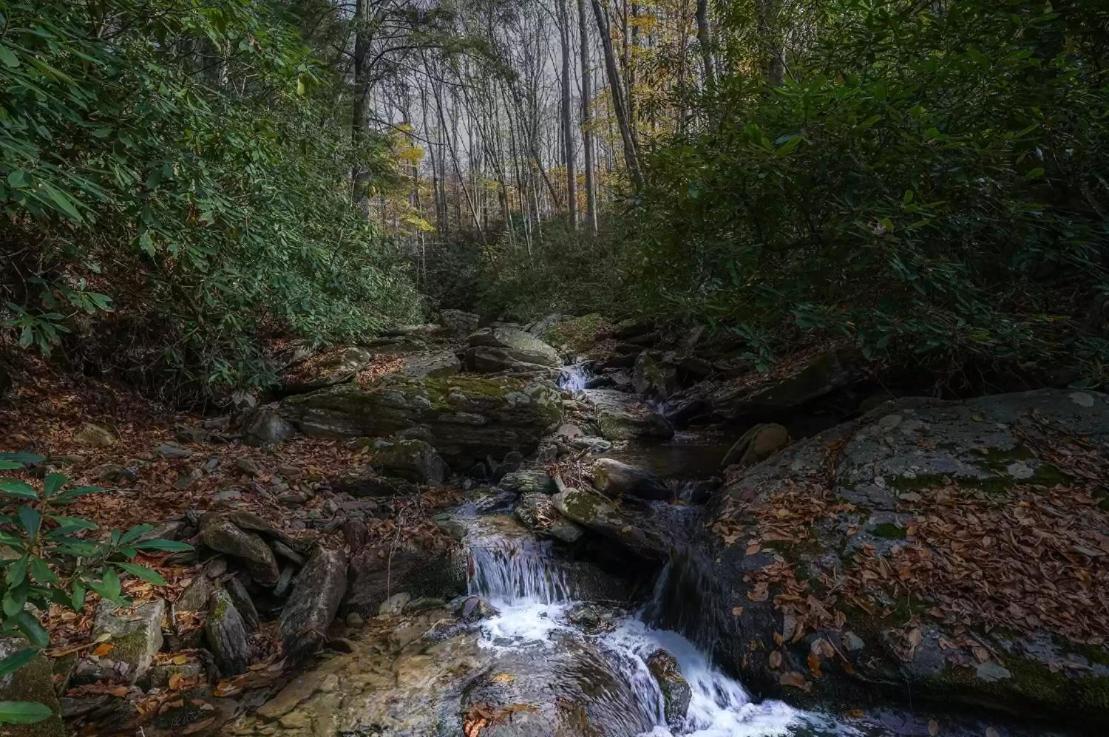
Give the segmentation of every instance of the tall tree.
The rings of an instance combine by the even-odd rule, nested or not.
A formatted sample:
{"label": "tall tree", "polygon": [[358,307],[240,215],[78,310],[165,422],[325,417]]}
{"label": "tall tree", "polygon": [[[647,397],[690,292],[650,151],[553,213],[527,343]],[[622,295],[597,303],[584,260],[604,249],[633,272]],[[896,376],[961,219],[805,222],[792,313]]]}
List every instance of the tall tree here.
{"label": "tall tree", "polygon": [[578,19],[580,42],[581,84],[581,131],[583,147],[583,162],[585,178],[586,200],[586,211],[588,226],[592,234],[597,234],[598,230],[597,200],[596,185],[594,177],[594,149],[591,113],[592,91],[592,71],[591,44],[587,17],[586,0],[577,0]]}
{"label": "tall tree", "polygon": [[637,144],[624,95],[623,81],[617,64],[611,36],[611,27],[606,9],[601,4],[600,0],[591,0],[595,18],[602,44],[602,48],[614,111],[620,132],[624,151],[625,164],[633,184],[638,190],[643,187],[643,179],[638,157]]}
{"label": "tall tree", "polygon": [[704,82],[706,88],[711,89],[715,87],[716,77],[712,31],[709,13],[709,0],[697,0],[696,9],[697,38],[703,66]]}
{"label": "tall tree", "polygon": [[571,90],[573,81],[571,75],[571,59],[572,55],[570,25],[567,0],[558,0],[558,11],[561,47],[561,113],[562,133],[566,174],[567,213],[571,228],[576,229],[578,224],[577,209],[577,188],[575,162],[575,145],[572,120],[572,99]]}

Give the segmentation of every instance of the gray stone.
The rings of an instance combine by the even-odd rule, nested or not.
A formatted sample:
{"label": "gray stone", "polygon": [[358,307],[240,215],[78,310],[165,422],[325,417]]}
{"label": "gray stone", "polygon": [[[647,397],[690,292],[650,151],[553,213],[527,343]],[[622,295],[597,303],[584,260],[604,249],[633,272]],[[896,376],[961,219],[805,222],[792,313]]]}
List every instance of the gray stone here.
{"label": "gray stone", "polygon": [[515,517],[528,528],[537,534],[553,538],[571,544],[577,542],[583,534],[582,528],[564,517],[555,507],[551,497],[544,493],[524,493],[518,501],[514,511]]}
{"label": "gray stone", "polygon": [[158,446],[156,450],[156,454],[163,459],[174,460],[186,459],[191,457],[193,452],[189,449],[174,443],[166,443]]}
{"label": "gray stone", "polygon": [[117,442],[117,437],[112,431],[100,425],[92,423],[86,423],[74,436],[75,441],[84,446],[95,448],[104,448],[112,446]]}
{"label": "gray stone", "polygon": [[[162,647],[163,641],[161,626],[165,611],[165,602],[159,599],[128,608],[121,608],[109,601],[102,600],[96,610],[92,633],[94,642],[104,638],[113,645],[110,651],[102,660],[113,660],[112,670],[125,676],[132,683],[143,676],[152,664],[154,656]],[[120,664],[127,666],[121,669]]]}
{"label": "gray stone", "polygon": [[669,500],[675,495],[655,473],[609,458],[601,458],[596,461],[592,468],[594,487],[610,498],[618,498],[628,495],[650,500]]}
{"label": "gray stone", "polygon": [[635,555],[651,560],[663,560],[669,553],[669,546],[663,538],[654,531],[643,529],[597,491],[570,487],[550,497],[554,506],[563,516],[593,532],[620,544]]}
{"label": "gray stone", "polygon": [[664,399],[671,395],[679,388],[677,367],[663,358],[658,352],[650,351],[644,351],[636,358],[632,373],[632,384],[638,393],[648,397]]}
{"label": "gray stone", "polygon": [[398,373],[409,378],[420,379],[429,377],[438,378],[455,375],[461,371],[461,363],[457,355],[453,351],[446,350],[433,353],[417,353],[406,356],[404,362]]}
{"label": "gray stone", "polygon": [[253,655],[247,627],[240,613],[235,606],[230,595],[224,589],[218,589],[213,593],[209,606],[209,613],[205,623],[205,634],[208,647],[213,655],[222,675],[227,676],[236,675],[247,670]]}
{"label": "gray stone", "polygon": [[318,548],[297,577],[292,592],[280,615],[279,629],[287,657],[295,661],[308,657],[326,642],[326,632],[337,613],[347,589],[347,557],[344,551],[336,549]]}
{"label": "gray stone", "polygon": [[298,376],[285,379],[285,391],[289,393],[307,392],[350,381],[360,372],[370,365],[374,358],[374,354],[365,348],[354,346],[346,346],[330,349],[307,359],[294,367]]}
{"label": "gray stone", "polygon": [[274,445],[285,441],[295,435],[296,430],[290,423],[281,416],[276,406],[266,406],[250,410],[242,420],[240,433],[244,442],[249,445],[261,447]]}
{"label": "gray stone", "polygon": [[216,515],[207,517],[204,521],[199,535],[200,543],[212,550],[228,555],[242,562],[247,571],[256,582],[264,586],[273,586],[278,580],[279,572],[274,553],[262,537],[254,532],[244,530],[228,517]]}
{"label": "gray stone", "polygon": [[449,467],[430,444],[422,440],[414,439],[386,441],[379,442],[374,449],[371,458],[372,465],[385,475],[398,477],[415,483],[435,485],[443,483],[449,474]]}
{"label": "gray stone", "polygon": [[440,321],[454,337],[459,337],[466,336],[472,333],[478,326],[480,319],[478,315],[476,314],[456,309],[444,309],[440,311]]}
{"label": "gray stone", "polygon": [[592,404],[596,425],[602,436],[608,440],[626,440],[636,438],[651,438],[666,439],[672,436],[674,431],[670,423],[661,415],[644,403],[629,395],[618,391],[597,389],[584,392],[587,401]]}
{"label": "gray stone", "polygon": [[470,369],[481,371],[497,371],[524,366],[534,366],[550,368],[556,368],[561,365],[561,358],[555,349],[535,336],[517,328],[505,326],[480,329],[469,337],[468,342],[470,347],[466,353],[466,360]]}
{"label": "gray stone", "polygon": [[504,475],[497,483],[499,488],[519,494],[540,493],[552,493],[556,490],[553,482],[546,470],[538,469],[524,469],[510,472]]}
{"label": "gray stone", "polygon": [[224,583],[225,590],[242,618],[247,630],[251,632],[257,629],[260,623],[260,617],[249,593],[240,579],[236,576],[231,576]]}
{"label": "gray stone", "polygon": [[725,468],[734,465],[745,467],[761,462],[789,445],[790,441],[789,431],[783,426],[775,423],[763,423],[754,426],[745,432],[727,452],[721,464]]}
{"label": "gray stone", "polygon": [[378,616],[393,616],[401,614],[406,606],[412,598],[411,595],[405,592],[400,592],[393,595],[387,599],[378,607]]}
{"label": "gray stone", "polygon": [[562,410],[557,391],[549,384],[520,377],[481,377],[461,375],[420,380],[392,379],[366,389],[355,386],[343,386],[285,399],[281,411],[307,435],[333,437],[376,437],[392,435],[415,426],[424,426],[436,451],[456,469],[464,469],[489,456],[502,457],[510,451],[533,452],[547,432],[561,421]]}

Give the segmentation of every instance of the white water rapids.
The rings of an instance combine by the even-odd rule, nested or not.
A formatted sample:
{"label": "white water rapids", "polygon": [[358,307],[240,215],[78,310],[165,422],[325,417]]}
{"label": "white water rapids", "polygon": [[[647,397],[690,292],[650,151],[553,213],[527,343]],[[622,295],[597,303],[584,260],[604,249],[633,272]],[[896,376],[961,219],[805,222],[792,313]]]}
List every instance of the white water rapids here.
{"label": "white water rapids", "polygon": [[[652,627],[643,620],[642,612],[617,620],[615,629],[590,637],[621,678],[625,679],[635,696],[636,704],[653,728],[641,737],[773,737],[790,735],[803,726],[822,734],[853,735],[855,730],[832,724],[827,718],[799,711],[778,701],[753,702],[740,683],[717,670],[703,652],[681,634]],[[548,645],[554,633],[576,629],[566,616],[576,602],[571,597],[571,585],[555,559],[550,543],[524,537],[503,537],[470,532],[470,591],[485,597],[499,612],[482,623],[482,645],[489,648],[519,649]],[[693,694],[684,722],[676,732],[665,723],[663,693],[648,669],[646,659],[660,648],[674,657]]]}

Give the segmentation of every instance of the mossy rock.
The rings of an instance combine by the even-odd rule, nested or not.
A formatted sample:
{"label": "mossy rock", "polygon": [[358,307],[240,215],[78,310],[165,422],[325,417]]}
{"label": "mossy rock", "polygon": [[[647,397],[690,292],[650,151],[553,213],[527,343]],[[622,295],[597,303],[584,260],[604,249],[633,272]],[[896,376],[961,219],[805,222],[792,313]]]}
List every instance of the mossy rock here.
{"label": "mossy rock", "polygon": [[[6,737],[66,737],[66,731],[60,715],[60,707],[52,680],[52,671],[50,662],[43,654],[36,654],[28,663],[18,670],[0,679],[0,700],[34,702],[45,706],[53,713],[48,718],[35,724],[23,725],[4,725],[0,731]],[[0,660],[28,647],[25,641],[14,638],[2,638],[0,642]]]}

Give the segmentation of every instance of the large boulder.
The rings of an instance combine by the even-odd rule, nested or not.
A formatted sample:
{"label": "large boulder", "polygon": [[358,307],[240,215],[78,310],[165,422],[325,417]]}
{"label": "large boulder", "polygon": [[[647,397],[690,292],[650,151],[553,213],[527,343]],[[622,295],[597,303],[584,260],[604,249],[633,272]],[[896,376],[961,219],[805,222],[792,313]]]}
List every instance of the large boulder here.
{"label": "large boulder", "polygon": [[[60,715],[60,706],[52,680],[50,661],[41,654],[36,654],[21,668],[0,678],[0,700],[5,702],[22,701],[45,705],[52,713],[49,717],[36,723],[27,725],[4,724],[2,732],[7,737],[64,737],[67,733]],[[0,661],[30,646],[26,641],[15,638],[0,638]]]}
{"label": "large boulder", "polygon": [[456,551],[431,547],[425,544],[401,542],[396,549],[382,551],[370,546],[352,554],[348,574],[348,588],[342,605],[345,612],[356,612],[363,615],[374,615],[385,600],[399,592],[406,592],[415,597],[436,597],[448,600],[466,591],[466,576],[464,563]]}
{"label": "large boulder", "polygon": [[279,444],[292,437],[295,433],[295,428],[278,413],[276,406],[266,406],[249,410],[243,417],[241,421],[240,434],[244,443],[249,445],[263,447]]}
{"label": "large boulder", "polygon": [[707,510],[707,527],[689,555],[675,561],[665,624],[682,627],[703,641],[718,643],[717,656],[741,672],[746,683],[764,692],[854,699],[882,689],[895,694],[1045,717],[1051,715],[1105,728],[1109,723],[1109,517],[1102,480],[1109,475],[1109,396],[1092,392],[1046,390],[952,402],[917,398],[889,402],[854,421],[812,437],[733,477]]}
{"label": "large boulder", "polygon": [[500,326],[480,329],[468,338],[469,347],[465,354],[466,363],[471,370],[483,372],[493,372],[525,367],[556,368],[561,365],[561,359],[557,351],[549,345],[533,335],[521,329],[509,326]]}
{"label": "large boulder", "polygon": [[592,406],[594,421],[602,437],[609,440],[624,440],[636,438],[668,439],[673,436],[674,430],[671,424],[662,416],[646,404],[625,393],[614,390],[593,389],[584,391],[586,401]]}
{"label": "large boulder", "polygon": [[670,552],[670,546],[666,539],[655,530],[633,518],[595,490],[567,487],[551,497],[552,505],[562,516],[600,536],[618,544],[637,557],[652,561],[662,561]]}
{"label": "large boulder", "polygon": [[419,379],[430,377],[441,378],[459,373],[461,369],[461,363],[458,357],[453,351],[447,350],[442,351],[413,353],[404,357],[402,366],[398,370],[399,374],[408,378]]}
{"label": "large boulder", "polygon": [[480,377],[459,375],[450,377],[415,380],[394,379],[366,389],[355,386],[342,386],[286,399],[281,410],[303,433],[318,436],[375,436],[390,435],[417,425],[425,425],[430,442],[454,468],[466,468],[491,456],[499,458],[512,451],[532,453],[544,435],[560,421],[562,409],[558,394],[549,384],[520,377]]}
{"label": "large boulder", "polygon": [[663,698],[664,714],[669,725],[676,728],[680,727],[683,723],[692,698],[692,689],[682,673],[676,659],[667,651],[660,649],[651,654],[646,661],[647,668],[659,686]]}
{"label": "large boulder", "polygon": [[790,436],[787,428],[777,423],[760,423],[750,428],[730,447],[720,465],[725,468],[735,465],[746,467],[762,461],[784,448],[790,443]]}
{"label": "large boulder", "polygon": [[279,628],[286,655],[295,661],[311,655],[325,642],[327,629],[335,617],[347,589],[347,556],[342,550],[319,548],[298,575],[294,583],[292,593],[280,615]]}
{"label": "large boulder", "polygon": [[459,337],[467,336],[477,329],[480,319],[479,315],[461,310],[455,309],[444,309],[440,311],[440,321],[453,337]]}
{"label": "large boulder", "polygon": [[288,393],[306,392],[349,381],[372,364],[374,353],[360,346],[342,346],[326,350],[306,358],[290,367],[283,377],[284,390]]}
{"label": "large boulder", "polygon": [[399,439],[390,441],[379,441],[373,450],[371,460],[373,466],[385,475],[398,477],[415,483],[428,484],[442,484],[450,473],[446,463],[429,443],[418,439]]}
{"label": "large boulder", "polygon": [[674,494],[659,477],[650,471],[609,458],[601,458],[595,462],[592,469],[594,486],[607,496],[617,498],[628,495],[650,500],[666,500],[672,498]]}
{"label": "large boulder", "polygon": [[675,393],[668,398],[666,413],[668,419],[680,426],[694,420],[722,420],[733,422],[781,421],[866,379],[866,367],[861,355],[851,348],[838,348],[791,356],[781,362],[779,368],[769,373],[747,372],[733,379],[725,380],[710,379]]}

